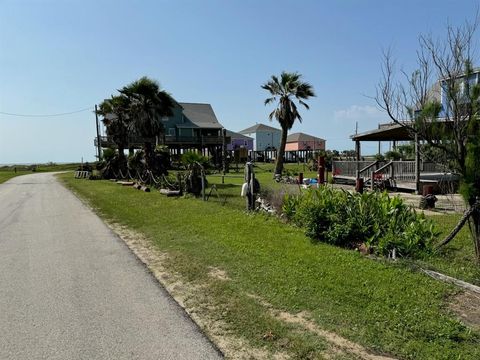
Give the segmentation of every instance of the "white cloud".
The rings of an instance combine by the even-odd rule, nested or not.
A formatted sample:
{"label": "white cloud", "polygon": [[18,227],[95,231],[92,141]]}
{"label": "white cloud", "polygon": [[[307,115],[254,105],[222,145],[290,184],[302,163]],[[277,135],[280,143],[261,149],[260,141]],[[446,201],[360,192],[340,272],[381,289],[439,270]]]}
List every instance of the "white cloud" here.
{"label": "white cloud", "polygon": [[350,128],[353,134],[358,123],[358,132],[364,132],[378,128],[378,124],[390,122],[388,115],[376,107],[369,105],[352,105],[347,108],[334,111],[334,122],[337,126]]}
{"label": "white cloud", "polygon": [[366,105],[352,105],[346,109],[334,110],[334,119],[341,121],[356,121],[369,123],[380,122],[388,122],[386,114],[374,106]]}

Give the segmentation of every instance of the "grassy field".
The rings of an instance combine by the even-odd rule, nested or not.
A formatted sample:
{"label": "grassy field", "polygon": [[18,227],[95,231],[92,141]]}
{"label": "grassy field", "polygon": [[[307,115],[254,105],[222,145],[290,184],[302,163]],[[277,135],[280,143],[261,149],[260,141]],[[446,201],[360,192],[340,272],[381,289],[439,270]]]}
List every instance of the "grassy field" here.
{"label": "grassy field", "polygon": [[[75,180],[70,173],[60,176],[74,191],[89,202],[105,218],[144,234],[162,253],[167,254],[164,264],[169,271],[177,274],[197,292],[186,303],[196,305],[202,315],[226,324],[225,332],[232,333],[248,342],[251,346],[264,349],[271,353],[286,352],[297,359],[322,358],[328,354],[333,358],[357,358],[350,352],[330,351],[332,344],[313,330],[272,314],[272,308],[295,317],[303,316],[309,319],[315,328],[335,333],[367,348],[369,352],[409,359],[480,359],[480,334],[462,324],[448,309],[447,305],[458,290],[425,276],[405,265],[371,260],[357,253],[324,244],[312,244],[304,235],[302,230],[261,214],[247,214],[235,206],[224,206],[221,201],[204,202],[191,198],[165,198],[157,192],[145,193],[106,181]],[[208,275],[212,267],[225,272],[228,280],[215,279]],[[240,191],[233,183],[230,188]],[[236,204],[231,197],[230,204]]]}
{"label": "grassy field", "polygon": [[[16,176],[19,176],[34,173],[31,166],[19,165],[17,166],[6,166],[0,167],[0,184]],[[36,165],[35,172],[47,172],[60,171],[75,170],[79,165],[78,163],[62,164],[56,164],[50,163],[48,164],[42,164]]]}
{"label": "grassy field", "polygon": [[[438,271],[443,273],[480,286],[480,266],[476,264],[473,244],[469,234],[467,225],[452,242],[436,254],[422,261],[416,261],[412,264],[426,268]],[[216,174],[208,176],[209,185],[215,184],[218,189],[219,197],[214,192],[210,201],[224,203],[226,206],[242,210],[246,208],[245,199],[238,196],[240,193],[240,187],[243,182],[243,168],[239,173],[231,172],[225,179],[225,184],[221,184],[221,175]],[[281,200],[283,194],[287,192],[291,193],[299,191],[297,185],[283,184],[279,184],[272,180],[273,164],[264,164],[260,163],[255,169],[257,177],[261,184],[263,190],[272,193],[277,193],[277,201]],[[459,214],[447,214],[443,215],[436,215],[428,217],[435,222],[437,228],[440,232],[439,239],[441,239],[449,233],[455,226],[461,215]],[[304,172],[304,177],[316,177],[316,173],[305,169],[302,164],[286,164],[286,169],[293,174]]]}
{"label": "grassy field", "polygon": [[[216,202],[220,202],[229,207],[241,210],[245,209],[246,205],[244,198],[239,197],[241,190],[241,186],[244,182],[244,177],[243,168],[240,168],[238,173],[233,169],[224,177],[224,184],[222,184],[222,178],[221,174],[215,174],[206,176],[210,186],[215,184],[218,190],[219,197],[216,196],[216,193],[212,193],[211,201]],[[255,175],[261,186],[261,191],[264,193],[268,192],[271,196],[274,191],[276,194],[276,200],[280,201],[284,193],[298,191],[298,185],[277,183],[273,179],[273,174],[274,164],[270,163],[259,163],[254,166]],[[285,166],[286,172],[296,177],[301,171],[304,175],[304,178],[316,178],[317,175],[315,171],[309,171],[307,167],[302,164],[297,164],[287,163]]]}
{"label": "grassy field", "polygon": [[15,172],[14,170],[0,170],[0,184],[16,176],[25,175],[25,174],[29,174],[32,172],[30,171],[19,171]]}
{"label": "grassy field", "polygon": [[[447,245],[436,254],[423,261],[417,262],[423,267],[435,270],[440,272],[480,286],[480,267],[475,261],[474,246],[467,226],[465,226],[452,242]],[[457,223],[461,215],[456,214],[442,215],[429,217],[435,222],[437,227],[441,232],[439,238],[441,239],[450,233]]]}

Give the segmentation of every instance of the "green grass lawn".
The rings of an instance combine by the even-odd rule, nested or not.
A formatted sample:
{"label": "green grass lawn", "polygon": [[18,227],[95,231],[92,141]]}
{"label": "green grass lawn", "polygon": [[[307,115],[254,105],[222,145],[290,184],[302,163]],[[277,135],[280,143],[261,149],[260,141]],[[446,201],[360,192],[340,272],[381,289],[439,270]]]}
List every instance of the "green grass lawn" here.
{"label": "green grass lawn", "polygon": [[[241,186],[244,182],[244,176],[243,167],[240,167],[237,173],[233,167],[225,176],[223,185],[222,183],[222,174],[213,174],[206,177],[210,186],[214,184],[218,190],[219,198],[215,192],[210,200],[214,202],[220,202],[228,207],[241,210],[246,208],[246,203],[244,198],[239,197],[241,190]],[[269,192],[271,196],[274,191],[278,202],[281,200],[283,194],[287,193],[298,192],[298,185],[278,183],[273,180],[273,175],[274,163],[256,163],[254,169],[255,175],[261,186],[261,193]],[[317,178],[316,171],[309,171],[305,164],[298,164],[288,163],[284,165],[286,171],[296,177],[301,171],[304,175],[304,178]]]}
{"label": "green grass lawn", "polygon": [[30,171],[19,171],[15,172],[14,170],[0,170],[0,184],[16,176],[25,175],[25,174],[29,174],[32,172]]}
{"label": "green grass lawn", "polygon": [[[257,347],[262,347],[271,352],[286,351],[296,358],[321,358],[329,345],[324,339],[296,325],[289,324],[271,315],[261,303],[250,295],[259,297],[277,309],[294,314],[304,311],[318,327],[334,332],[366,347],[372,352],[389,354],[399,358],[420,359],[480,359],[480,334],[464,325],[455,318],[446,305],[456,290],[451,286],[432,279],[406,266],[368,259],[358,253],[323,244],[312,244],[302,230],[261,214],[247,214],[234,206],[225,206],[219,201],[204,202],[191,198],[167,198],[156,192],[146,193],[105,181],[74,180],[72,174],[64,174],[59,177],[79,195],[87,200],[102,216],[146,235],[160,250],[168,255],[165,265],[170,271],[177,273],[188,283],[199,286],[197,300],[202,303],[205,315],[228,324],[228,330]],[[221,268],[229,276],[229,281],[211,280],[207,274],[210,267]],[[269,332],[275,335],[266,340],[262,335]]]}
{"label": "green grass lawn", "polygon": [[[432,256],[424,261],[419,263],[423,266],[474,284],[480,285],[480,267],[475,261],[474,245],[467,226],[466,225],[456,237],[436,254]],[[448,235],[457,223],[461,216],[460,214],[450,214],[446,215],[438,215],[429,217],[435,222],[437,227],[441,232],[439,239],[441,239]]]}
{"label": "green grass lawn", "polygon": [[[30,166],[20,165],[16,166],[9,166],[0,167],[0,184],[14,177],[33,173]],[[56,164],[50,163],[48,164],[40,164],[36,166],[36,172],[45,172],[62,171],[75,170],[79,165],[78,163],[62,164]],[[15,172],[15,167],[17,168]]]}
{"label": "green grass lawn", "polygon": [[[425,268],[432,269],[468,282],[478,285],[480,285],[480,267],[475,261],[474,247],[468,229],[466,225],[453,241],[442,249],[436,254],[423,261],[415,261],[414,263]],[[230,207],[242,210],[246,208],[245,199],[239,197],[240,191],[240,187],[243,182],[243,167],[239,173],[231,172],[225,179],[225,184],[221,184],[221,176],[217,174],[208,176],[209,185],[215,184],[219,190],[220,198],[212,197],[211,201],[219,201]],[[298,192],[298,186],[294,185],[276,183],[272,180],[274,164],[269,164],[259,163],[255,169],[256,175],[262,186],[263,190],[267,189],[271,192],[276,192],[279,201],[286,192]],[[445,237],[455,226],[461,216],[460,214],[443,214],[428,217],[433,220],[437,228],[440,232],[439,239]],[[303,171],[305,177],[316,177],[316,173],[305,168],[305,173],[303,164],[295,164],[289,163],[285,165],[287,171],[296,174]]]}

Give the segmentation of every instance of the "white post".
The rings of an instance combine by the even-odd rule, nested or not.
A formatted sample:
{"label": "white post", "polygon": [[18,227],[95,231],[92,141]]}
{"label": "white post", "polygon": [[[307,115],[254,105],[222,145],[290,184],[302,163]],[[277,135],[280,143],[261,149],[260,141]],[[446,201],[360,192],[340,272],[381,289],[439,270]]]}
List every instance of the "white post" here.
{"label": "white post", "polygon": [[416,189],[416,193],[419,194],[421,193],[420,184],[420,162],[419,143],[418,134],[415,134],[415,179]]}

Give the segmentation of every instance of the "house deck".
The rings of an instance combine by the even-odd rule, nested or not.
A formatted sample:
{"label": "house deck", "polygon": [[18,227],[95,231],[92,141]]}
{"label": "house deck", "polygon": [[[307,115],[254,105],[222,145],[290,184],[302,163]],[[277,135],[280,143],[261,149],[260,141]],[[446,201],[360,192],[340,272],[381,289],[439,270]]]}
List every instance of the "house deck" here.
{"label": "house deck", "polygon": [[[382,162],[361,161],[357,163],[356,161],[334,161],[332,167],[334,183],[350,185],[355,185],[357,177],[363,179],[365,186],[370,187],[373,181],[379,185],[383,185],[386,189],[410,192],[416,192],[415,169],[415,162],[411,161],[393,161],[388,163]],[[459,179],[457,175],[447,172],[435,163],[421,163],[419,178],[420,185],[419,189],[422,189],[424,185],[433,185],[436,193],[449,193],[456,189]]]}
{"label": "house deck", "polygon": [[[414,181],[408,182],[410,181],[396,181],[395,184],[397,186],[387,186],[387,189],[392,190],[397,190],[400,192],[416,192],[416,184]],[[333,182],[336,184],[343,184],[348,185],[355,186],[356,182],[356,176],[351,176],[333,175]],[[370,180],[364,182],[365,187],[370,187]]]}

